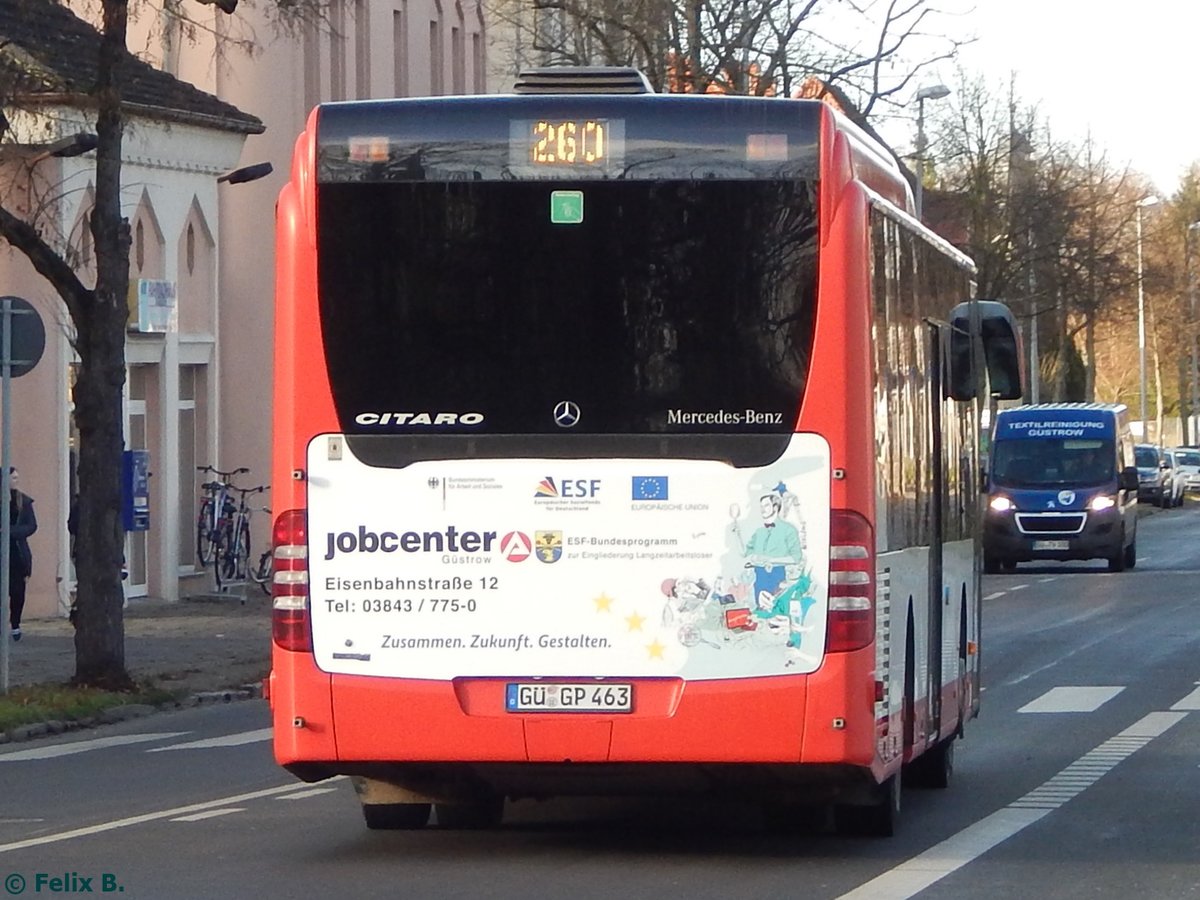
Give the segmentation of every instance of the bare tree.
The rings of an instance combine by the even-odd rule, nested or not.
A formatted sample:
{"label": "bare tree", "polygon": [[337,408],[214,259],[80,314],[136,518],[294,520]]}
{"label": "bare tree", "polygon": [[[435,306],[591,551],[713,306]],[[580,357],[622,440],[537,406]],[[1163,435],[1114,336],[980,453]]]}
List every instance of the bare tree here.
{"label": "bare tree", "polygon": [[[77,593],[74,683],[120,690],[132,686],[125,667],[122,583],[123,537],[120,490],[123,442],[122,391],[125,378],[125,350],[131,230],[121,211],[122,144],[127,114],[123,101],[129,76],[145,65],[126,49],[131,0],[95,0],[82,11],[93,16],[98,39],[79,43],[95,53],[73,60],[69,104],[95,123],[95,189],[89,224],[95,262],[95,285],[90,287],[77,274],[71,255],[57,235],[47,233],[26,207],[0,202],[0,238],[24,255],[60,296],[66,308],[80,365],[74,389],[75,418],[79,433],[79,491],[76,548]],[[17,54],[4,67],[0,101],[11,111],[22,104],[45,115],[38,93],[46,91],[45,74],[36,63]],[[70,16],[53,0],[7,0],[9,15],[25,18],[35,16],[76,29]],[[319,8],[318,0],[278,0],[279,23],[285,27],[303,12]],[[186,37],[189,28],[209,27],[190,22],[180,0],[167,0],[167,11],[181,24],[179,34]],[[232,12],[238,0],[196,0]]]}
{"label": "bare tree", "polygon": [[[980,294],[1008,299],[1026,324],[1031,353],[1031,376],[1037,376],[1040,400],[1082,400],[1096,397],[1097,322],[1104,317],[1125,318],[1135,277],[1131,240],[1136,181],[1127,171],[1114,171],[1089,138],[1081,147],[1056,139],[1034,107],[1023,104],[1011,82],[1004,93],[992,90],[983,82],[962,76],[951,101],[940,107],[934,123],[945,202],[966,225],[967,251],[977,260]],[[1081,354],[1076,341],[1082,333],[1085,350]]]}
{"label": "bare tree", "polygon": [[516,33],[512,73],[525,65],[620,65],[641,68],[658,91],[790,96],[802,81],[813,77],[842,90],[865,115],[873,114],[877,105],[909,94],[914,79],[928,66],[951,57],[965,41],[938,33],[943,17],[927,0],[874,0],[849,4],[823,0],[490,0],[486,5],[489,21],[502,23]]}

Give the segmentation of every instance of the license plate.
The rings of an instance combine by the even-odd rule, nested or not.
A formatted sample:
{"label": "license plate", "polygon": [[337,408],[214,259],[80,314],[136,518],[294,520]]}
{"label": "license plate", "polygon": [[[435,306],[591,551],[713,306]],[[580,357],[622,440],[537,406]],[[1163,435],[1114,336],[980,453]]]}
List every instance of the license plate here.
{"label": "license plate", "polygon": [[505,707],[508,712],[632,712],[633,685],[626,683],[536,683],[510,683],[506,685]]}
{"label": "license plate", "polygon": [[1049,551],[1064,551],[1069,549],[1069,541],[1063,540],[1042,540],[1033,542],[1033,548],[1036,552],[1038,550]]}

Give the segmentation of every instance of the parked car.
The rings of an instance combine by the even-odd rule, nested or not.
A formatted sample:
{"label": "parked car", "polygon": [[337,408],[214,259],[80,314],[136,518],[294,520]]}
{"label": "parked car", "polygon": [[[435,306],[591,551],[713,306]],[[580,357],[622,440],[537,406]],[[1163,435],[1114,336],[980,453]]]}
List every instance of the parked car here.
{"label": "parked car", "polygon": [[1162,507],[1168,506],[1171,488],[1163,454],[1159,447],[1149,444],[1135,444],[1134,449],[1134,458],[1139,480],[1138,497],[1139,501],[1149,502]]}
{"label": "parked car", "polygon": [[1191,493],[1200,494],[1200,449],[1189,447],[1178,447],[1174,449],[1177,465],[1185,475],[1185,491]]}
{"label": "parked car", "polygon": [[1168,502],[1161,505],[1173,507],[1182,506],[1185,497],[1187,476],[1183,470],[1177,452],[1173,449],[1166,449],[1161,452],[1168,477],[1168,488],[1167,492]]}

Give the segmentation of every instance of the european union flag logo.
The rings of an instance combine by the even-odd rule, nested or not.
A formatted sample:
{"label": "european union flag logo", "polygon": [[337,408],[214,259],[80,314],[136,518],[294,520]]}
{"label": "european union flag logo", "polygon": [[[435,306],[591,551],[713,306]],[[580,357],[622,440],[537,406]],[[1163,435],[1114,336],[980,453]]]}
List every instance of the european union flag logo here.
{"label": "european union flag logo", "polygon": [[632,499],[645,501],[650,500],[668,500],[668,476],[633,476],[632,481]]}

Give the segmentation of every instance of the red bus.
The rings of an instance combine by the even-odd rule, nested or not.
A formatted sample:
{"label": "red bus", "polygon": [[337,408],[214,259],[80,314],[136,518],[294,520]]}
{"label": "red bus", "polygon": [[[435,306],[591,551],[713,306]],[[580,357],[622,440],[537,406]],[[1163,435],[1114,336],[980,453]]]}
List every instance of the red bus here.
{"label": "red bus", "polygon": [[1002,304],[972,300],[971,262],[911,218],[908,185],[887,153],[821,101],[651,94],[631,69],[532,72],[512,94],[323,104],[311,114],[278,205],[273,489],[276,504],[273,657],[269,686],[277,761],[304,781],[351,775],[370,828],[439,826],[480,827],[499,822],[506,798],[682,792],[757,794],[779,822],[820,807],[846,830],[890,835],[898,815],[901,777],[944,785],[955,740],[979,706],[979,419],[988,397],[1020,394],[1015,331]]}

